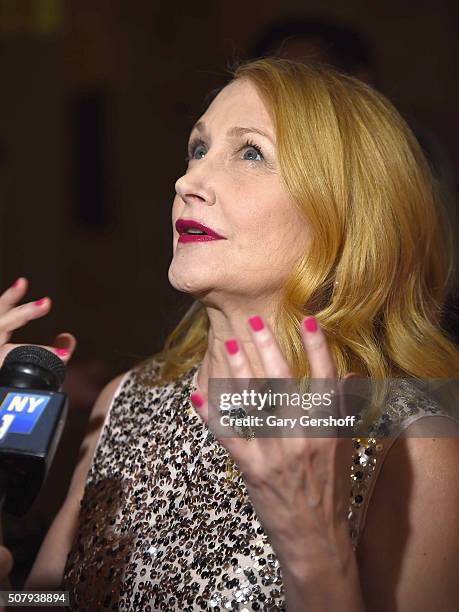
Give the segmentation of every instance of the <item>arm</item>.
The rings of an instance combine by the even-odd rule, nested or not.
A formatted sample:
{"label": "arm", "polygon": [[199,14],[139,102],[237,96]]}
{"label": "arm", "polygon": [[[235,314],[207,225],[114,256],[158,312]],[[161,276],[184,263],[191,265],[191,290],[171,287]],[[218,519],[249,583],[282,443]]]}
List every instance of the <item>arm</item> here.
{"label": "arm", "polygon": [[[364,604],[356,560],[353,552],[349,550],[349,554],[337,568],[334,559],[324,563],[318,562],[313,570],[299,571],[295,568],[295,563],[290,560],[281,565],[283,569],[282,573],[288,611],[297,612],[309,611],[314,612],[365,612],[367,609]],[[300,562],[297,568],[301,568]]]}
{"label": "arm", "polygon": [[12,556],[10,552],[7,548],[0,544],[0,590],[11,590],[12,588],[9,578],[9,574],[12,568],[13,562]]}
{"label": "arm", "polygon": [[66,498],[44,539],[29,576],[23,588],[29,590],[57,589],[61,583],[66,560],[77,528],[80,505],[88,472],[91,465],[96,447],[106,415],[110,408],[113,398],[123,377],[122,374],[114,379],[103,389],[96,402],[91,413],[88,428],[82,443],[79,456]]}
{"label": "arm", "polygon": [[373,612],[430,612],[436,609],[445,612],[454,612],[459,609],[459,584],[457,573],[459,562],[459,531],[457,523],[457,514],[459,506],[459,438],[420,438],[411,437],[398,439],[388,453],[375,486],[358,552],[361,583],[367,608]]}

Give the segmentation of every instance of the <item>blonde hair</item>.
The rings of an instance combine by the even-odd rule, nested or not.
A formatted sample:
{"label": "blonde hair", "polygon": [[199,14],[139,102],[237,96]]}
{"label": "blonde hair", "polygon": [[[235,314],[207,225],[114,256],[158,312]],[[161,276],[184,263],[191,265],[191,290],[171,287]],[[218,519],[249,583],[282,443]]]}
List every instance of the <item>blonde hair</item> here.
{"label": "blonde hair", "polygon": [[[355,78],[340,74],[329,68],[278,58],[264,58],[241,63],[229,72],[233,79],[247,79],[255,86],[271,115],[276,132],[278,166],[285,187],[312,230],[312,243],[286,280],[273,327],[274,334],[295,378],[308,377],[309,370],[298,325],[304,316],[314,314],[324,331],[340,378],[349,371],[375,378],[410,376],[418,378],[455,377],[459,369],[459,350],[439,325],[452,268],[452,241],[430,169],[414,135],[390,102],[378,92]],[[166,340],[163,349],[152,358],[164,362],[154,384],[163,384],[177,378],[203,358],[207,348],[209,321],[203,304],[195,301]]]}

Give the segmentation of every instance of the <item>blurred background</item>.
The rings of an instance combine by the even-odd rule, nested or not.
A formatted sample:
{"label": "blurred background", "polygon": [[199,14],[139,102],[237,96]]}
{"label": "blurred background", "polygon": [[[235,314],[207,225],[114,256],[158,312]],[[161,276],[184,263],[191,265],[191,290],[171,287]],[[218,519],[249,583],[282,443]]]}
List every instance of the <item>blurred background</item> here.
{"label": "blurred background", "polygon": [[[20,588],[42,539],[66,492],[92,404],[104,383],[157,350],[191,301],[168,285],[167,272],[172,253],[171,209],[176,179],[185,171],[186,142],[192,125],[202,111],[204,96],[225,81],[225,67],[237,60],[274,53],[286,57],[322,60],[371,84],[387,95],[413,128],[434,170],[454,236],[456,226],[459,159],[458,3],[451,0],[388,0],[384,3],[364,0],[283,0],[217,2],[209,0],[184,5],[148,0],[0,0],[0,283],[2,291],[20,275],[29,278],[28,300],[50,295],[54,303],[51,313],[12,337],[15,342],[50,343],[57,333],[70,330],[79,342],[65,385],[70,396],[70,416],[48,480],[30,512],[20,520],[4,516],[5,540],[15,556],[12,584]],[[444,327],[457,338],[457,300],[453,286],[445,314]]]}

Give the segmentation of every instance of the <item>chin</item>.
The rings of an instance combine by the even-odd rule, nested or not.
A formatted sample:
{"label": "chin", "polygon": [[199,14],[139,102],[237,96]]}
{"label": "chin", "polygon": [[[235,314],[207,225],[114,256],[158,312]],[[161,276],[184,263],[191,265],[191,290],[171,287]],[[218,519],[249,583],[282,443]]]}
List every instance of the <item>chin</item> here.
{"label": "chin", "polygon": [[185,293],[196,294],[201,294],[206,292],[208,283],[204,283],[204,279],[197,277],[190,273],[190,269],[174,270],[175,266],[171,265],[168,272],[168,278],[171,285],[173,287],[177,290]]}

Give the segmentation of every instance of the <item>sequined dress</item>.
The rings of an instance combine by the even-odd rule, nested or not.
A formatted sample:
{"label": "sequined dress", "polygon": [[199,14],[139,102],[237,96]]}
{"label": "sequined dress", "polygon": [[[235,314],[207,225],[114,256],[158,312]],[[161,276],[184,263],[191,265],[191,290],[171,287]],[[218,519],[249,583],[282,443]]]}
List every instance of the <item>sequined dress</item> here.
{"label": "sequined dress", "polygon": [[[194,388],[198,363],[179,379],[164,386],[148,387],[141,381],[145,372],[133,369],[125,375],[115,395],[101,432],[81,502],[79,525],[66,564],[61,588],[70,592],[71,609],[80,611],[125,610],[191,612],[197,610],[222,611],[285,610],[281,568],[247,494],[242,478],[238,473],[231,481],[227,476],[227,451],[213,437],[192,407],[189,397]],[[350,492],[349,523],[352,540],[357,545],[371,493],[387,447],[380,439],[374,437],[364,442],[354,441],[354,453],[350,461]],[[439,413],[440,409],[433,404],[410,403],[408,393],[399,396],[379,424],[379,431],[387,431],[388,424]]]}

